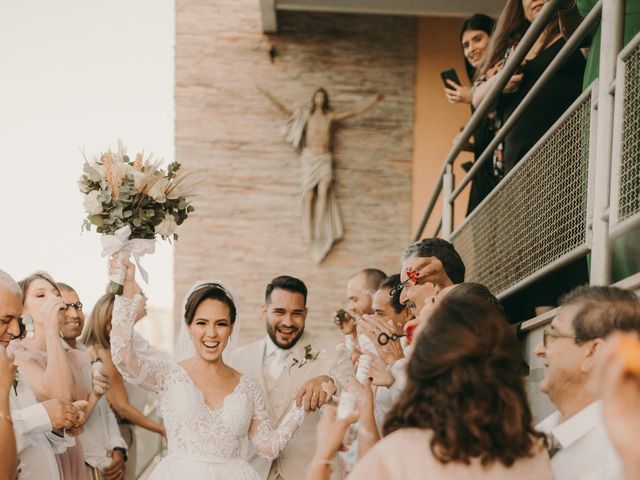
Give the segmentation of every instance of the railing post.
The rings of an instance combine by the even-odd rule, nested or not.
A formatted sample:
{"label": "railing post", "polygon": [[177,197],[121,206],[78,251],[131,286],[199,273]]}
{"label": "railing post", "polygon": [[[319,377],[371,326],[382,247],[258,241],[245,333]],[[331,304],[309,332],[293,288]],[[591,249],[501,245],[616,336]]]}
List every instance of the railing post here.
{"label": "railing post", "polygon": [[592,249],[590,284],[608,285],[611,280],[611,261],[608,212],[610,193],[614,98],[609,90],[615,78],[616,60],[622,46],[624,0],[603,0],[601,28],[601,41],[598,90],[595,172]]}
{"label": "railing post", "polygon": [[448,240],[453,230],[453,218],[454,212],[452,194],[454,187],[454,177],[451,164],[447,164],[445,170],[443,177],[443,189],[442,226],[441,233],[443,238]]}

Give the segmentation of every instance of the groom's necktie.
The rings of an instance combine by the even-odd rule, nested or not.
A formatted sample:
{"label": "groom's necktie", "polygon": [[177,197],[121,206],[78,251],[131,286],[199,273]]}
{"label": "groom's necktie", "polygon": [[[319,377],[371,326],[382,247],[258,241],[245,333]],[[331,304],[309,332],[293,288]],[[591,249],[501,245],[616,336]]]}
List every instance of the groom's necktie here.
{"label": "groom's necktie", "polygon": [[269,365],[268,372],[271,377],[276,381],[280,376],[285,367],[286,361],[291,351],[281,349],[277,349],[273,354],[274,358],[272,360]]}

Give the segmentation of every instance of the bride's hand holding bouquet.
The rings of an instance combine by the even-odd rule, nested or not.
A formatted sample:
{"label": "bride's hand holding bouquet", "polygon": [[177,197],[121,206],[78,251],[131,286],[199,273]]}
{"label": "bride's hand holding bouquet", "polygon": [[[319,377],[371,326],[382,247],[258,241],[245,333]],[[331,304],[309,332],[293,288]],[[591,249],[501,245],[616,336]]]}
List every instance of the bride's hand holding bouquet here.
{"label": "bride's hand holding bouquet", "polygon": [[110,260],[109,269],[109,275],[110,279],[114,275],[124,271],[123,286],[121,295],[126,298],[131,299],[135,294],[140,292],[140,289],[135,281],[135,265],[127,259],[121,260],[116,256],[112,256]]}

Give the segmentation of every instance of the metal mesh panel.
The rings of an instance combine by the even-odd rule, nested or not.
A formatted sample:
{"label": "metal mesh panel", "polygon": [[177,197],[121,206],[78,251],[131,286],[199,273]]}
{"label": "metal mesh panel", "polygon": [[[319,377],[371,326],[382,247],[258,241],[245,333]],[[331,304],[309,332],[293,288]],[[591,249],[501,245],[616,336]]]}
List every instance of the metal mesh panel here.
{"label": "metal mesh panel", "polygon": [[622,148],[619,209],[618,214],[619,220],[623,220],[640,211],[640,44],[627,59],[625,71]]}
{"label": "metal mesh panel", "polygon": [[522,160],[516,171],[498,186],[497,191],[453,237],[452,241],[463,259],[467,268],[467,280],[485,283],[493,292],[500,293],[567,253],[585,244],[586,235],[589,143],[590,111],[590,96],[585,96],[555,132],[526,159]]}

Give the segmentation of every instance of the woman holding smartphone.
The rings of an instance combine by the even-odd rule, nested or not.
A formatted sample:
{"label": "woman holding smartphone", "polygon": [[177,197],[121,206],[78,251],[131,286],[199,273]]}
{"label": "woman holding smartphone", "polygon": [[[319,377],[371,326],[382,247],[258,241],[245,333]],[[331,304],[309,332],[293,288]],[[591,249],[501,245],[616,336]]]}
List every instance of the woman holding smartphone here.
{"label": "woman holding smartphone", "polygon": [[[469,81],[473,83],[476,77],[477,70],[485,58],[490,39],[495,23],[491,17],[483,14],[474,14],[463,22],[460,32],[460,40],[463,52],[465,67]],[[476,174],[472,182],[467,215],[482,201],[495,186],[501,178],[501,172],[495,170],[492,162],[487,161]],[[481,124],[475,131],[467,150],[474,152],[474,159],[476,161],[493,138],[494,130],[489,118],[485,118]],[[445,84],[445,94],[449,103],[463,103],[472,104],[472,89],[459,84],[450,78],[443,77]],[[462,166],[467,170],[473,165],[469,163]]]}

